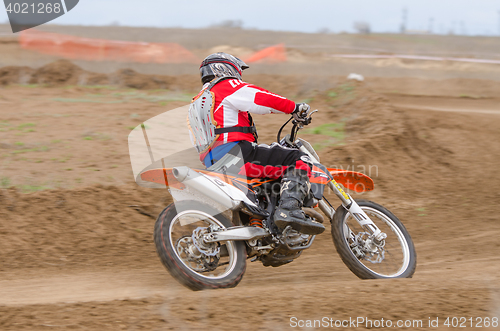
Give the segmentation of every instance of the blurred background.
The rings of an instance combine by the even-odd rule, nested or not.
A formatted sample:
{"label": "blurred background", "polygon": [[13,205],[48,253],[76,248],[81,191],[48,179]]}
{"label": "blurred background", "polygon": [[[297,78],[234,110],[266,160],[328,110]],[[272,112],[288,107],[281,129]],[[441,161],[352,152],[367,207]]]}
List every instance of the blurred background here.
{"label": "blurred background", "polygon": [[[239,56],[244,57],[270,46],[283,43],[288,53],[286,68],[276,63],[270,66],[255,65],[251,73],[301,74],[344,75],[355,69],[371,76],[405,76],[443,78],[461,77],[497,79],[498,75],[468,62],[454,60],[443,63],[448,58],[461,58],[500,61],[497,41],[500,34],[500,6],[497,1],[483,0],[472,3],[465,1],[409,1],[388,0],[380,2],[361,0],[345,3],[337,1],[312,1],[305,6],[302,2],[258,1],[240,6],[228,1],[219,1],[209,5],[202,1],[175,4],[165,1],[151,0],[140,6],[134,1],[105,1],[87,0],[78,4],[78,10],[69,12],[49,23],[35,28],[35,30],[88,38],[135,42],[162,43],[177,43],[201,59],[216,49],[229,50]],[[181,60],[165,60],[161,66],[149,64],[147,59],[124,64],[114,62],[115,58],[100,58],[106,63],[90,63],[83,61],[85,54],[73,54],[74,63],[85,69],[100,72],[112,72],[119,68],[133,68],[143,73],[172,75],[193,74],[194,65],[188,66]],[[58,57],[23,52],[27,45],[8,44],[11,38],[14,42],[21,34],[12,35],[9,25],[0,25],[2,41],[2,55],[0,65],[21,65],[42,66]],[[8,22],[6,12],[0,11],[0,21]],[[411,60],[427,57],[427,62],[415,63]],[[436,66],[443,70],[430,73]],[[45,53],[55,53],[45,49]],[[299,64],[307,61],[307,66]]]}
{"label": "blurred background", "polygon": [[[46,24],[13,35],[4,10],[0,9],[0,116],[0,328],[4,330],[65,328],[98,330],[179,329],[289,329],[291,316],[300,319],[346,319],[364,316],[372,319],[421,320],[424,324],[407,329],[429,329],[427,320],[439,318],[441,329],[448,316],[473,318],[474,323],[500,317],[500,288],[498,256],[500,225],[498,216],[500,145],[500,2],[491,0],[463,1],[440,0],[270,1],[235,2],[226,0],[177,2],[158,0],[84,0],[66,14]],[[234,54],[249,63],[244,80],[320,110],[309,127],[299,133],[314,146],[326,166],[363,172],[374,178],[375,191],[359,196],[385,205],[402,220],[415,241],[419,263],[414,278],[391,281],[360,281],[349,271],[336,254],[328,228],[302,256],[291,264],[270,269],[249,261],[245,277],[236,289],[195,293],[184,288],[170,277],[157,258],[152,237],[154,221],[159,212],[173,201],[167,190],[142,188],[134,183],[126,138],[137,125],[159,114],[188,104],[201,87],[198,70],[201,59],[218,50]],[[286,116],[255,117],[261,143],[272,143]],[[175,122],[169,135],[177,138],[186,125]],[[335,207],[339,204],[334,196],[327,196]]]}

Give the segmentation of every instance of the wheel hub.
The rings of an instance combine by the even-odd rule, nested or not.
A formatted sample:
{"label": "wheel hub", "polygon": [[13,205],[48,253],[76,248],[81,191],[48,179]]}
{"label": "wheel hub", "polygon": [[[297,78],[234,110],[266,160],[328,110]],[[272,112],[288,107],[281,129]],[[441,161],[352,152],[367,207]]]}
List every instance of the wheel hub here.
{"label": "wheel hub", "polygon": [[220,245],[216,242],[212,243],[208,243],[203,240],[204,235],[208,233],[208,228],[202,227],[197,227],[193,232],[191,237],[193,243],[196,247],[198,251],[207,256],[217,256],[220,252]]}
{"label": "wheel hub", "polygon": [[185,256],[184,261],[189,262],[191,268],[196,271],[201,272],[213,271],[218,267],[219,259],[219,255],[220,249],[221,248],[217,247],[216,254],[212,256],[207,255],[197,247],[191,236],[186,236],[178,240],[177,245],[177,252],[180,257]]}
{"label": "wheel hub", "polygon": [[[356,235],[355,236],[353,244],[351,245],[351,249],[357,258],[361,260],[362,259],[372,263],[381,263],[385,258],[385,250],[384,248],[385,244],[385,240],[377,241],[373,237],[373,236],[366,232],[361,232]],[[383,239],[387,238],[384,233],[385,237]]]}

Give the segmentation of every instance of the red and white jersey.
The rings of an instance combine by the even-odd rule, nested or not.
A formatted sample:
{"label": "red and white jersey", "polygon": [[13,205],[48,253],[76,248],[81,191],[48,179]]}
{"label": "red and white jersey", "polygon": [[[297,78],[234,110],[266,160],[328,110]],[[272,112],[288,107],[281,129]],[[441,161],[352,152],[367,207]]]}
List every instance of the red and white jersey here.
{"label": "red and white jersey", "polygon": [[[217,124],[217,128],[242,127],[248,127],[252,125],[247,112],[257,114],[265,114],[282,112],[288,114],[292,113],[295,108],[295,103],[283,97],[251,84],[235,79],[226,79],[216,84],[211,90],[215,94],[214,115],[214,119]],[[233,132],[220,134],[220,135],[213,147],[229,142],[245,140],[252,142],[256,141],[252,133]],[[208,87],[208,82],[204,87]]]}

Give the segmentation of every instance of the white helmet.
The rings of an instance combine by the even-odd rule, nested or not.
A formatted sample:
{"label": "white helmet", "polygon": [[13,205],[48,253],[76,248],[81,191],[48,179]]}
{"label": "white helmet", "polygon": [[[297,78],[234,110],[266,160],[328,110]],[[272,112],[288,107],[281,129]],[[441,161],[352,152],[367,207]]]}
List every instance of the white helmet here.
{"label": "white helmet", "polygon": [[241,80],[241,75],[243,70],[244,70],[250,67],[240,59],[232,55],[222,52],[217,52],[219,53],[214,53],[206,57],[203,61],[200,66],[200,71],[201,79],[203,84],[209,82],[215,78],[224,77],[233,77]]}

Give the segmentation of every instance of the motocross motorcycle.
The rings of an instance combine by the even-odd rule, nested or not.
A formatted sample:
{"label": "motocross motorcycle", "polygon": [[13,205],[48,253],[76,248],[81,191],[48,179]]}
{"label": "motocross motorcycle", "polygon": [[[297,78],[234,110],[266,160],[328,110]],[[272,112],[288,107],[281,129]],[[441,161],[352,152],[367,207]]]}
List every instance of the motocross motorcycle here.
{"label": "motocross motorcycle", "polygon": [[[185,166],[169,168],[163,167],[141,171],[140,176],[143,181],[167,185],[175,201],[164,209],[158,216],[154,230],[154,240],[161,262],[175,279],[192,290],[214,289],[235,287],[241,280],[246,269],[246,260],[259,261],[265,266],[279,267],[296,259],[313,244],[315,236],[301,233],[288,226],[282,230],[274,224],[272,215],[279,201],[280,181],[267,178],[248,178],[231,171],[231,166],[237,163],[234,156],[227,155],[207,169],[196,169]],[[330,222],[333,242],[340,257],[350,270],[361,279],[411,278],[416,268],[416,254],[414,245],[408,231],[395,215],[379,204],[365,200],[355,200],[341,186],[358,193],[373,190],[373,180],[361,173],[339,169],[327,168],[320,163],[320,159],[310,143],[296,136],[298,131],[311,122],[313,111],[305,116],[305,122],[298,122],[292,117],[279,130],[277,140],[283,146],[297,149],[308,155],[313,165],[311,179],[311,190],[304,202],[303,211],[311,221],[323,223],[325,219]],[[325,196],[325,190],[331,191],[342,203],[335,209]],[[281,132],[290,121],[292,121],[291,133],[280,139]]]}

